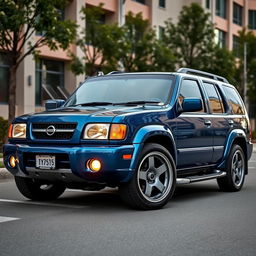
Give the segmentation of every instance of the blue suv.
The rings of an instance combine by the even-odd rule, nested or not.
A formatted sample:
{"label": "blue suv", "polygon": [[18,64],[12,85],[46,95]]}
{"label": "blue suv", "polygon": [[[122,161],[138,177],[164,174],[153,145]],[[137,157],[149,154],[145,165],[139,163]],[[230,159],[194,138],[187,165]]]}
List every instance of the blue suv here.
{"label": "blue suv", "polygon": [[176,73],[125,73],[115,72],[87,79],[71,96],[66,102],[62,100],[51,100],[46,102],[46,112],[23,115],[15,119],[9,129],[9,142],[4,147],[4,162],[6,167],[15,177],[16,184],[20,192],[26,197],[33,200],[52,200],[60,196],[66,188],[90,190],[99,190],[105,187],[118,187],[122,198],[131,206],[140,209],[156,209],[165,205],[171,198],[175,190],[176,184],[185,184],[212,179],[216,179],[221,191],[239,191],[243,185],[252,151],[249,120],[243,102],[236,89],[225,78],[197,70],[182,68]]}

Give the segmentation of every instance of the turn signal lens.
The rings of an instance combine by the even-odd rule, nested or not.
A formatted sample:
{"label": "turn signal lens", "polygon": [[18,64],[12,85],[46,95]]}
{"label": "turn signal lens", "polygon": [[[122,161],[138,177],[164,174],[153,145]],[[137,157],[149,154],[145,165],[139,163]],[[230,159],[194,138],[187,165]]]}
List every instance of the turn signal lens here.
{"label": "turn signal lens", "polygon": [[13,156],[12,155],[9,159],[9,163],[12,168],[15,168],[16,166],[16,158]]}
{"label": "turn signal lens", "polygon": [[96,172],[100,171],[101,167],[101,162],[99,160],[95,159],[90,159],[87,163],[87,169],[88,167],[91,171]]}
{"label": "turn signal lens", "polygon": [[9,127],[8,134],[8,138],[12,138],[13,125],[11,124]]}
{"label": "turn signal lens", "polygon": [[127,126],[123,124],[112,124],[111,127],[110,133],[110,137],[108,137],[112,140],[121,140],[125,138],[127,129]]}

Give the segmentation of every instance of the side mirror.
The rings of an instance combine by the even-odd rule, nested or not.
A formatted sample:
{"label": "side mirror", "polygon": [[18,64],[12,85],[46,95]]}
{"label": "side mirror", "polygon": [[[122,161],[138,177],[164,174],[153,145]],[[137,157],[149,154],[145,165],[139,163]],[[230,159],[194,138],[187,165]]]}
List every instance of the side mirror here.
{"label": "side mirror", "polygon": [[45,103],[45,108],[47,111],[50,110],[58,108],[62,106],[65,102],[66,101],[61,99],[57,99],[55,100],[47,100]]}
{"label": "side mirror", "polygon": [[202,100],[198,98],[185,98],[182,103],[182,108],[181,112],[194,112],[199,111],[203,109]]}

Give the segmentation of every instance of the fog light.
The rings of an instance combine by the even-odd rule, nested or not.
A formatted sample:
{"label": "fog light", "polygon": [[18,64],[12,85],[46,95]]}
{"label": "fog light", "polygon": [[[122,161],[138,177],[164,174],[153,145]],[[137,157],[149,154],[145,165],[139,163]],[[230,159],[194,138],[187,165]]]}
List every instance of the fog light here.
{"label": "fog light", "polygon": [[99,160],[95,159],[90,159],[89,161],[88,159],[87,166],[91,171],[96,172],[100,171],[101,167],[101,162]]}
{"label": "fog light", "polygon": [[13,156],[12,155],[9,159],[9,165],[13,168],[17,167],[16,166],[16,158]]}

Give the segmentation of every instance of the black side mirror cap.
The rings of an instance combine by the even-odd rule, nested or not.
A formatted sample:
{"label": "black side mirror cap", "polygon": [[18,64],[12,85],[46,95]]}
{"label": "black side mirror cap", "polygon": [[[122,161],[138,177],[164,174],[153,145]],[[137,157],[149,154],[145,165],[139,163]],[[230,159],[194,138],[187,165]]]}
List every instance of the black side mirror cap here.
{"label": "black side mirror cap", "polygon": [[201,111],[203,108],[202,100],[199,98],[185,98],[182,103],[182,108],[181,112],[194,112]]}
{"label": "black side mirror cap", "polygon": [[62,106],[63,104],[64,106],[65,100],[59,99],[55,99],[57,100],[47,100],[45,103],[45,108],[47,111],[50,110],[58,108]]}

